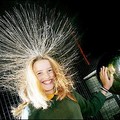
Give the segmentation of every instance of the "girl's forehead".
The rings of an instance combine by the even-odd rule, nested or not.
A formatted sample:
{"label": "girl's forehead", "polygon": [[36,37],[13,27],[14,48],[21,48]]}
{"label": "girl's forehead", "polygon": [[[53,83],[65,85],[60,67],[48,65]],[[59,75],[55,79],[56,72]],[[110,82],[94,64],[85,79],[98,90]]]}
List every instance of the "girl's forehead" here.
{"label": "girl's forehead", "polygon": [[45,60],[39,60],[34,63],[33,68],[37,70],[42,70],[47,69],[52,67],[49,61],[50,60],[43,59]]}

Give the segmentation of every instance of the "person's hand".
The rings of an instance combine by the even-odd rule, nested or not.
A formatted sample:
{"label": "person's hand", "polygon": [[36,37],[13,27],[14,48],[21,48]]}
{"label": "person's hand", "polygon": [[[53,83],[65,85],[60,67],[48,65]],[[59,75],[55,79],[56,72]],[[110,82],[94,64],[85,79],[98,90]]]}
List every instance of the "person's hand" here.
{"label": "person's hand", "polygon": [[100,79],[102,83],[104,89],[105,88],[107,90],[109,90],[112,86],[114,79],[113,74],[109,74],[108,76],[108,72],[110,72],[107,67],[104,66],[100,68]]}

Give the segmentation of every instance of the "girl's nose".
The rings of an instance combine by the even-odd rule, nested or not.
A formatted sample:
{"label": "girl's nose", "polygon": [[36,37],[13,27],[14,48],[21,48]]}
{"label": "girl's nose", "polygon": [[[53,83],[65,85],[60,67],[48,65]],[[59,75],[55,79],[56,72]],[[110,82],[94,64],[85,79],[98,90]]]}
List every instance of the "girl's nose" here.
{"label": "girl's nose", "polygon": [[50,77],[48,73],[44,73],[44,79],[49,79],[49,77]]}

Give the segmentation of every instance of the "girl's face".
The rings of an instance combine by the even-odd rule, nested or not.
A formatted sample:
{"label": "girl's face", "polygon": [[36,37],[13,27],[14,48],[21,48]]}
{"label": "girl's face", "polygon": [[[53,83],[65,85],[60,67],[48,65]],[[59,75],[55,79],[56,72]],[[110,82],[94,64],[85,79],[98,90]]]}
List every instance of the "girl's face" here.
{"label": "girl's face", "polygon": [[47,94],[50,94],[54,92],[54,86],[55,76],[51,65],[49,61],[47,60],[39,60],[35,62],[33,66],[33,70],[41,84],[43,88]]}

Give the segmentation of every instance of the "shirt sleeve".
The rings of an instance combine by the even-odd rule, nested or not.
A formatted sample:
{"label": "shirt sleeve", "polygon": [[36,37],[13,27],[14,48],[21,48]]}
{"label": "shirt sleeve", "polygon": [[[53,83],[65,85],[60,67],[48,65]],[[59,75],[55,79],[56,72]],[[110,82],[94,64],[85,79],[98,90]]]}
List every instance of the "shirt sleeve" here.
{"label": "shirt sleeve", "polygon": [[78,92],[74,91],[74,94],[76,98],[79,105],[80,105],[81,111],[83,115],[83,117],[86,116],[93,116],[97,114],[97,113],[102,107],[103,106],[106,99],[106,96],[104,95],[100,92],[94,94],[91,99],[86,99],[79,94]]}

